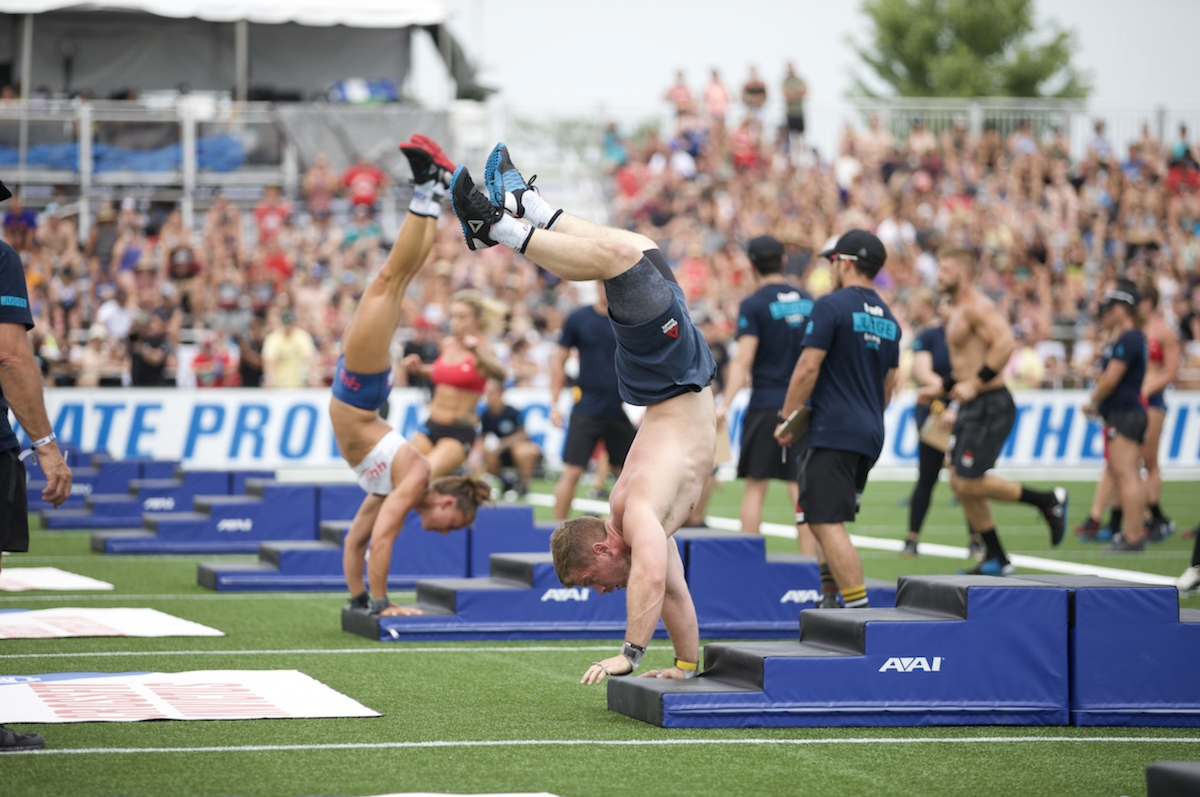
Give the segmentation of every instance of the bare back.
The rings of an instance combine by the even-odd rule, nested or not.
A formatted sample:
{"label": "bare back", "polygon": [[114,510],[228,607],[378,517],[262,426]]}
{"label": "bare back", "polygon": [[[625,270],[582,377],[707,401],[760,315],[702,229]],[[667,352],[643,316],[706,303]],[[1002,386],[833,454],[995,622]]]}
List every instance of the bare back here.
{"label": "bare back", "polygon": [[716,436],[715,407],[711,386],[699,392],[688,392],[648,407],[617,483],[612,491],[610,503],[614,523],[624,534],[623,525],[633,521],[643,511],[653,516],[669,537],[682,526],[699,500],[703,485],[713,467]]}
{"label": "bare back", "polygon": [[[954,301],[953,308],[945,328],[946,343],[949,351],[953,377],[957,381],[963,381],[977,374],[984,365],[988,352],[1002,329],[1008,328],[1001,312],[992,301],[971,287],[962,289]],[[1004,376],[1000,374],[981,387],[981,392],[1004,386]]]}

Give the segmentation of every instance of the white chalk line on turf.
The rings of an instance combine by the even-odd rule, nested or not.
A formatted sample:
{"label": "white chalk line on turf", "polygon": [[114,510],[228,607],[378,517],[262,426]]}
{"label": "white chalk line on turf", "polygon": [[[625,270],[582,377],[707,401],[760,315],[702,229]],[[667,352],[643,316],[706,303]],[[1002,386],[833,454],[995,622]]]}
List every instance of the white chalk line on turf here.
{"label": "white chalk line on turf", "polygon": [[616,642],[605,645],[573,646],[473,646],[447,647],[430,646],[422,647],[394,647],[330,649],[224,650],[208,650],[124,651],[12,654],[0,654],[0,660],[11,659],[40,659],[63,658],[180,656],[246,656],[269,655],[335,655],[392,653],[399,654],[434,653],[460,653],[474,655],[480,653],[563,652],[600,651],[613,650]]}
{"label": "white chalk line on turf", "polygon": [[[1099,565],[1095,565],[1009,553],[1010,562],[1017,567],[1068,575],[1089,575],[1130,582],[1159,585],[1175,585],[1176,579],[1172,577]],[[877,537],[851,534],[850,538],[855,547],[898,552],[903,548],[903,540]],[[920,542],[920,554],[962,560],[967,557],[967,549],[963,547]],[[762,535],[796,539],[795,526],[772,523],[762,523],[761,530]],[[724,531],[740,532],[740,520],[707,515],[705,520],[710,527]],[[571,508],[589,512],[608,513],[608,504],[604,501],[575,498]],[[547,506],[553,506],[554,497],[530,493],[523,499],[532,504]]]}
{"label": "white chalk line on turf", "polygon": [[1107,743],[1171,743],[1200,744],[1200,737],[1102,737],[993,736],[987,737],[935,738],[909,737],[888,738],[882,737],[799,739],[755,738],[742,739],[710,738],[640,740],[605,740],[585,739],[563,740],[482,740],[266,745],[142,748],[90,748],[34,750],[24,755],[115,755],[188,753],[273,752],[331,750],[430,749],[458,748],[560,746],[652,747],[718,745],[764,745],[769,746],[935,744],[1040,744],[1048,742]]}

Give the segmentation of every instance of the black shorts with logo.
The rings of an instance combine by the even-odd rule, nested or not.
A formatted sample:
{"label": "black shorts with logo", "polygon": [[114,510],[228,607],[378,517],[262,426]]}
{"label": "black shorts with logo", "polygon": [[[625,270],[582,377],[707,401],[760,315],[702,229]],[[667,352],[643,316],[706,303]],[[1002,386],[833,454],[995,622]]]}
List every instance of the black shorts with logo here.
{"label": "black shorts with logo", "polygon": [[797,479],[797,461],[801,447],[796,443],[784,450],[774,438],[774,431],[779,422],[777,410],[769,408],[746,410],[743,420],[741,444],[737,468],[737,478],[792,480]]}
{"label": "black shorts with logo", "polygon": [[803,520],[797,512],[796,523],[827,524],[853,522],[857,513],[860,498],[875,460],[857,452],[830,449],[808,448],[800,455],[798,470],[799,504],[803,509]]}
{"label": "black shorts with logo", "polygon": [[1004,387],[980,395],[959,409],[954,427],[951,448],[951,465],[958,476],[969,479],[982,478],[995,464],[1005,444],[1015,421],[1016,409],[1011,393]]}
{"label": "black shorts with logo", "polygon": [[423,434],[435,445],[442,439],[449,438],[459,441],[468,453],[477,437],[477,430],[475,426],[441,424],[427,419],[418,429],[419,433]]}
{"label": "black shorts with logo", "polygon": [[27,552],[29,548],[28,508],[26,486],[26,474],[24,465],[18,458],[18,448],[0,453],[0,552]]}
{"label": "black shorts with logo", "polygon": [[573,412],[570,417],[569,426],[563,459],[565,464],[580,467],[586,467],[598,441],[603,440],[611,463],[614,467],[623,467],[637,430],[624,414],[619,417],[599,417]]}
{"label": "black shorts with logo", "polygon": [[1104,417],[1104,422],[1106,442],[1116,436],[1120,436],[1140,444],[1144,443],[1146,436],[1148,424],[1148,415],[1144,409],[1111,412]]}

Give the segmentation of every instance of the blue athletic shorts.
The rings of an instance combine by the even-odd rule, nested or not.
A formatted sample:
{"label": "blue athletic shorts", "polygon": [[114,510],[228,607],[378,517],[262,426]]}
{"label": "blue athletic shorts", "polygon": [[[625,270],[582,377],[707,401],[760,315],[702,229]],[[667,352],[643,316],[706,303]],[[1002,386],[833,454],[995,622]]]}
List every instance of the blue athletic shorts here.
{"label": "blue athletic shorts", "polygon": [[688,313],[683,291],[678,284],[670,283],[673,301],[658,317],[636,325],[626,325],[609,318],[617,340],[615,361],[620,395],[623,401],[637,406],[648,406],[687,392],[699,392],[711,383],[716,371],[715,362],[703,336],[693,324]]}
{"label": "blue athletic shorts", "polygon": [[338,359],[332,387],[334,397],[352,406],[367,410],[377,410],[386,403],[393,385],[393,377],[391,369],[379,374],[360,374],[349,371],[344,367],[344,355]]}
{"label": "blue athletic shorts", "polygon": [[1155,409],[1166,412],[1167,408],[1165,400],[1164,392],[1160,391],[1147,397],[1147,407],[1151,409]]}

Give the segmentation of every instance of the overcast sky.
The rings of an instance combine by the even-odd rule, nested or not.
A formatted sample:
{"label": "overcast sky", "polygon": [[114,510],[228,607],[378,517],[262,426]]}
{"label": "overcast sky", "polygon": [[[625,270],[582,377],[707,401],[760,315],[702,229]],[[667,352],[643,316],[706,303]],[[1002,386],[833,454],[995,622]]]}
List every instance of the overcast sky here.
{"label": "overcast sky", "polygon": [[[731,90],[740,85],[753,62],[776,95],[786,62],[792,59],[809,84],[811,109],[841,107],[858,57],[846,44],[848,36],[864,42],[866,23],[856,0],[746,0],[736,3],[694,0],[443,0],[454,32],[481,67],[481,81],[501,89],[501,102],[521,114],[602,112],[625,120],[663,111],[662,97],[677,68],[683,68],[694,91],[702,85],[711,67],[718,67]],[[1200,30],[1200,3],[1196,0],[1036,0],[1038,22],[1052,20],[1076,31],[1080,45],[1076,64],[1091,72],[1095,88],[1091,107],[1152,107],[1159,103],[1200,108],[1196,32]],[[420,35],[413,88],[418,97],[435,101],[449,90],[426,36]]]}

